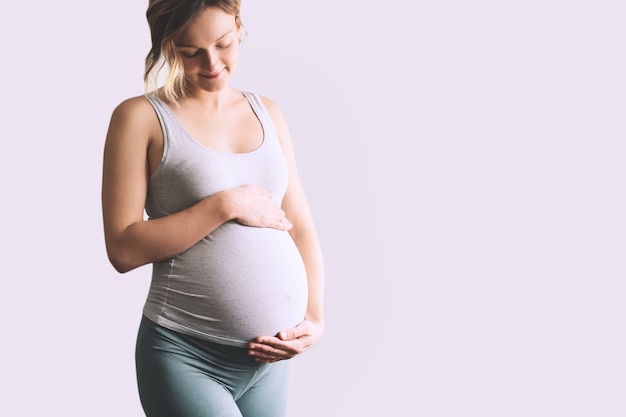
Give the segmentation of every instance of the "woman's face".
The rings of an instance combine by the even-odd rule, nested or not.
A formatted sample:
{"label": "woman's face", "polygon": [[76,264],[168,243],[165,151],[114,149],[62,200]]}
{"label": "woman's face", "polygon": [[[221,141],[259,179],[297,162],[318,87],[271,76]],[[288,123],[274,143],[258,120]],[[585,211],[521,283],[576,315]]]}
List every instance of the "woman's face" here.
{"label": "woman's face", "polygon": [[217,8],[210,7],[201,12],[186,28],[175,41],[175,46],[182,58],[184,69],[185,78],[192,93],[199,90],[214,92],[221,90],[227,83],[233,72],[238,62],[240,37],[240,26],[234,17]]}

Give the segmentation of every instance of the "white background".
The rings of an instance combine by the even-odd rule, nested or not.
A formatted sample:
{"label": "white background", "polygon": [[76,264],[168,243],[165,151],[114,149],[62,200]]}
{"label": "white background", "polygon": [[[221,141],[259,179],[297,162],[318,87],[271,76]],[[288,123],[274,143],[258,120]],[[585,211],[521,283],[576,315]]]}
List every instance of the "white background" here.
{"label": "white background", "polygon": [[[293,362],[290,416],[558,417],[622,417],[626,415],[625,248],[626,59],[624,52],[626,6],[620,0],[568,1],[331,1],[243,0],[242,17],[248,31],[234,85],[269,96],[281,106],[290,126],[300,167],[324,249],[327,272],[327,333],[322,343]],[[112,0],[104,2],[63,0],[26,2],[2,8],[2,164],[2,273],[1,414],[9,416],[142,416],[135,385],[133,349],[137,327],[149,282],[149,266],[119,276],[106,260],[101,226],[100,193],[102,148],[111,111],[122,99],[143,93],[143,60],[150,46],[144,1]]]}

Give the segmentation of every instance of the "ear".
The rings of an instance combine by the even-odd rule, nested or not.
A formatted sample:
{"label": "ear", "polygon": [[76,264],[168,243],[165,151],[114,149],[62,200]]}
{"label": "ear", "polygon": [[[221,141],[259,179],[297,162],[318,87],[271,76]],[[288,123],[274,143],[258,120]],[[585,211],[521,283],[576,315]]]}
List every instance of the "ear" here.
{"label": "ear", "polygon": [[245,34],[245,29],[242,24],[241,19],[239,16],[235,16],[236,25],[237,29],[237,33],[239,41],[239,43],[241,43]]}

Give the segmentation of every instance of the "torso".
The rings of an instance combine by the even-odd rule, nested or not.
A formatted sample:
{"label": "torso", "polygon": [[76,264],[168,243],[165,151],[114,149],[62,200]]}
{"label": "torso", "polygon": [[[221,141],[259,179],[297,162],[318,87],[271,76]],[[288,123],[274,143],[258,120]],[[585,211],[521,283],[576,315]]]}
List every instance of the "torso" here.
{"label": "torso", "polygon": [[[151,320],[170,329],[221,343],[242,346],[259,335],[272,335],[282,329],[294,326],[304,317],[307,301],[307,278],[303,262],[292,238],[287,231],[246,226],[230,220],[184,252],[169,259],[154,263],[151,288],[143,313]],[[204,121],[199,115],[204,112],[188,111],[184,102],[177,110],[156,99],[153,103],[164,123],[167,136],[155,134],[148,147],[150,172],[145,210],[151,219],[163,217],[181,211],[207,196],[225,189],[247,184],[265,187],[280,206],[289,181],[288,167],[275,127],[260,97],[241,93],[244,102],[233,102],[234,109],[232,117],[219,120],[210,114]],[[155,118],[159,130],[161,121]]]}

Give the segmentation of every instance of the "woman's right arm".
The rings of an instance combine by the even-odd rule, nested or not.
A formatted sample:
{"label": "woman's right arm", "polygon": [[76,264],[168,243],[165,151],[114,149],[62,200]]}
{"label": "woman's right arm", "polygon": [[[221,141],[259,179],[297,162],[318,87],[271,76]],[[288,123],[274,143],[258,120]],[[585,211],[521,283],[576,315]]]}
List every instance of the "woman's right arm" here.
{"label": "woman's right arm", "polygon": [[172,257],[188,249],[226,221],[235,220],[250,226],[267,227],[288,230],[290,225],[281,209],[272,200],[268,192],[261,188],[247,185],[219,192],[205,198],[187,209],[159,219],[144,220],[144,209],[148,184],[148,149],[155,139],[161,139],[162,135],[156,114],[145,98],[139,97],[122,102],[114,111],[111,118],[104,149],[102,195],[102,203],[105,239],[108,257],[116,270],[123,273],[143,265]]}

